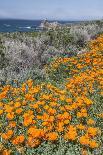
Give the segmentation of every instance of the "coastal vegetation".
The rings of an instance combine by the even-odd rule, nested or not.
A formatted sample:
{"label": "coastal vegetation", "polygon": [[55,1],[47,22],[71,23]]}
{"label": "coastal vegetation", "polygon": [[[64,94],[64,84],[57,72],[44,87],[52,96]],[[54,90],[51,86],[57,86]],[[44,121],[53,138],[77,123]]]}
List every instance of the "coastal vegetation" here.
{"label": "coastal vegetation", "polygon": [[[5,33],[1,33],[0,36],[2,44],[5,48],[5,50],[3,50],[3,52],[7,61],[0,61],[0,65],[3,66],[0,70],[0,80],[4,80],[3,81],[16,79],[21,80],[25,80],[29,78],[36,78],[39,76],[40,78],[44,78],[45,72],[44,67],[45,65],[50,63],[51,60],[57,57],[68,57],[75,56],[79,53],[80,53],[84,52],[88,50],[88,41],[95,38],[99,35],[103,33],[103,21],[101,20],[102,21],[86,22],[75,24],[71,24],[65,25],[62,27],[55,29],[48,29],[44,31],[33,32],[23,33],[25,32]],[[3,63],[6,62],[5,66]]]}
{"label": "coastal vegetation", "polygon": [[101,23],[97,22],[92,24],[90,23],[71,26],[61,29],[45,31],[46,32],[24,33],[20,34],[19,32],[11,34],[1,34],[0,54],[1,58],[7,59],[8,65],[3,65],[1,60],[0,77],[0,149],[0,153],[4,155],[45,155],[96,155],[94,154],[102,155],[103,149],[102,143],[103,139],[102,135],[103,107],[103,77],[102,79],[103,72],[102,68],[103,64],[102,60],[103,58],[103,26],[100,30],[96,25]]}

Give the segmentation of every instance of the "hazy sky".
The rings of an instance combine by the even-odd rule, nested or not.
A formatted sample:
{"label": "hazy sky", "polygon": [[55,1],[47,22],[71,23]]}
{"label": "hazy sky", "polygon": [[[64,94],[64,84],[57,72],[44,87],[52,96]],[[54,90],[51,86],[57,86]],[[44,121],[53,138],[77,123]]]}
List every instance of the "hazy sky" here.
{"label": "hazy sky", "polygon": [[0,0],[0,18],[9,18],[28,19],[46,19],[44,18],[51,19],[57,19],[70,20],[93,19],[98,19],[103,18],[103,0]]}

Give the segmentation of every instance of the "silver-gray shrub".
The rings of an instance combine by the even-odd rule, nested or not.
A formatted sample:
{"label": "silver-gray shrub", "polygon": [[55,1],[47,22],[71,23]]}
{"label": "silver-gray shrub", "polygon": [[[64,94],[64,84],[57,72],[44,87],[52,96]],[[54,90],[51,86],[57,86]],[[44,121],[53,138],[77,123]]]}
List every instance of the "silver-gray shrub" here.
{"label": "silver-gray shrub", "polygon": [[50,30],[45,32],[41,32],[35,33],[36,32],[30,33],[12,33],[0,34],[1,41],[2,43],[0,47],[4,47],[6,48],[2,48],[1,52],[3,55],[1,53],[0,57],[0,66],[1,64],[0,73],[0,80],[24,79],[32,77],[33,78],[44,78],[45,76],[44,66],[50,62],[50,61],[56,57],[63,56],[69,57],[77,54],[82,52],[86,50],[86,46],[88,42],[91,39],[95,38],[98,34],[103,33],[103,22],[97,22],[91,23],[93,22],[89,23],[84,23],[68,25],[64,27],[61,29],[54,30]]}

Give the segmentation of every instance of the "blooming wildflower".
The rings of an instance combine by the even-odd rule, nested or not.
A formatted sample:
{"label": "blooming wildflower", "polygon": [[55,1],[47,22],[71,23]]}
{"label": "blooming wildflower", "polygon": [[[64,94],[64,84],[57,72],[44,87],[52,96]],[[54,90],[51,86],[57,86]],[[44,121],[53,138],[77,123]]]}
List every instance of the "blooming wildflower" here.
{"label": "blooming wildflower", "polygon": [[64,139],[69,140],[75,140],[77,137],[77,132],[75,131],[69,131],[64,135]]}
{"label": "blooming wildflower", "polygon": [[3,110],[1,108],[0,110],[0,115],[4,114],[3,113]]}
{"label": "blooming wildflower", "polygon": [[16,137],[12,140],[13,145],[17,145],[23,143],[25,139],[24,136],[25,135],[20,135]]}
{"label": "blooming wildflower", "polygon": [[99,147],[99,145],[95,140],[91,140],[89,143],[90,148],[95,148]]}
{"label": "blooming wildflower", "polygon": [[34,138],[30,136],[29,138],[28,136],[27,145],[28,146],[33,148],[38,146],[39,144],[40,146],[40,140],[38,139],[34,139]]}
{"label": "blooming wildflower", "polygon": [[81,130],[85,130],[86,128],[84,125],[80,124],[79,124],[75,127],[77,127],[77,129]]}
{"label": "blooming wildflower", "polygon": [[84,135],[85,136],[81,136],[79,139],[79,142],[83,145],[89,145],[90,140],[89,137],[88,137]]}
{"label": "blooming wildflower", "polygon": [[54,141],[58,139],[58,134],[56,132],[53,132],[46,134],[46,139],[52,141]]}
{"label": "blooming wildflower", "polygon": [[12,120],[14,117],[14,112],[10,112],[12,113],[9,113],[6,115],[7,119]]}
{"label": "blooming wildflower", "polygon": [[17,108],[15,112],[18,114],[21,114],[23,110],[22,108],[19,108],[18,110]]}
{"label": "blooming wildflower", "polygon": [[92,119],[89,119],[87,122],[88,125],[94,125],[95,123],[96,122]]}
{"label": "blooming wildflower", "polygon": [[2,155],[10,155],[11,154],[11,150],[8,150],[6,149],[2,151]]}
{"label": "blooming wildflower", "polygon": [[87,131],[88,135],[92,136],[96,136],[98,132],[98,129],[93,127],[88,127]]}

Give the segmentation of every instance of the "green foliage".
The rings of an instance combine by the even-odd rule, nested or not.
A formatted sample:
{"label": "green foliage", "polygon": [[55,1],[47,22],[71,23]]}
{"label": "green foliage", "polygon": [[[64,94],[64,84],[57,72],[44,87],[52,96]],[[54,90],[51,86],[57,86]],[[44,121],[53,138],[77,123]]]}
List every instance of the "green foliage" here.
{"label": "green foliage", "polygon": [[5,47],[3,46],[1,38],[0,39],[0,69],[4,68],[8,65],[8,61],[6,57],[5,56]]}
{"label": "green foliage", "polygon": [[47,33],[48,37],[49,35],[50,44],[51,46],[55,46],[57,48],[64,47],[62,48],[66,49],[68,45],[69,44],[72,42],[73,38],[70,34],[70,30],[66,28],[66,30],[64,27],[63,29],[53,30],[49,30]]}

